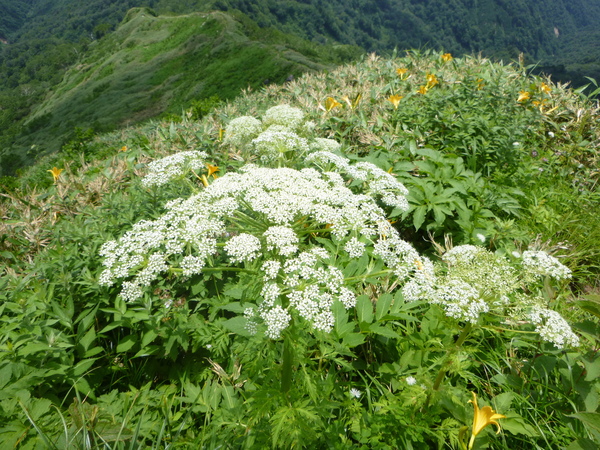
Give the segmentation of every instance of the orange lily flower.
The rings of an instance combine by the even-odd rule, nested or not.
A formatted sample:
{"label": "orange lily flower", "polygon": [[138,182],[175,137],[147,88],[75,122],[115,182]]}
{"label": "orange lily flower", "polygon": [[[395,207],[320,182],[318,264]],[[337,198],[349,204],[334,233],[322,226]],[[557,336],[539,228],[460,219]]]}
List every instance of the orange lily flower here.
{"label": "orange lily flower", "polygon": [[541,83],[540,88],[541,91],[547,94],[550,94],[551,90],[550,86],[549,86],[545,83]]}
{"label": "orange lily flower", "polygon": [[438,84],[439,84],[439,82],[435,74],[427,74],[427,87],[430,88]]}

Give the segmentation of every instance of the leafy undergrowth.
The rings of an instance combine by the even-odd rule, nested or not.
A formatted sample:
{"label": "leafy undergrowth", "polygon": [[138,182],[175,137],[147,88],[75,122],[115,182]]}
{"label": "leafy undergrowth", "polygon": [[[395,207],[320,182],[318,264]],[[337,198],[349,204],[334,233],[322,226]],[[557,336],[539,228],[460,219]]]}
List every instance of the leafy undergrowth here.
{"label": "leafy undergrowth", "polygon": [[[409,448],[595,448],[600,444],[598,330],[599,315],[598,116],[598,106],[572,90],[526,74],[520,66],[495,64],[480,58],[413,52],[386,60],[373,55],[361,62],[243,95],[194,121],[192,111],[179,122],[155,122],[90,139],[40,162],[16,180],[4,179],[0,232],[2,334],[0,340],[0,438],[3,448]],[[492,405],[501,434],[486,425],[484,405]]]}

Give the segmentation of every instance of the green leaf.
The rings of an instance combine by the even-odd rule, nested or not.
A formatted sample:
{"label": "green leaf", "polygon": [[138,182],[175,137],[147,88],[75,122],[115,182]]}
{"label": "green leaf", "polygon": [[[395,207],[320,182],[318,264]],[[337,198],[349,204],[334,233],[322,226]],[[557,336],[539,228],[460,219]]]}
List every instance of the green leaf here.
{"label": "green leaf", "polygon": [[413,216],[413,224],[415,228],[415,230],[419,230],[421,227],[425,219],[425,215],[427,211],[427,206],[423,205],[422,205],[415,208]]}
{"label": "green leaf", "polygon": [[593,441],[587,438],[580,438],[575,441],[574,440],[571,444],[567,446],[565,450],[596,450],[598,449],[598,445]]}
{"label": "green leaf", "polygon": [[518,434],[522,434],[531,437],[535,437],[539,436],[538,431],[532,426],[527,423],[524,418],[513,412],[514,413],[507,413],[507,417],[500,420],[500,424],[503,430],[507,431],[514,435]]}
{"label": "green leaf", "polygon": [[362,295],[357,298],[357,302],[356,307],[358,318],[360,322],[372,323],[374,314],[373,313],[373,305],[369,297],[365,295]]}
{"label": "green leaf", "polygon": [[151,330],[146,331],[143,336],[141,341],[141,345],[142,349],[150,344],[158,335],[157,331],[153,329],[149,329]]}
{"label": "green leaf", "polygon": [[377,299],[376,308],[376,320],[380,320],[382,317],[388,313],[393,300],[393,295],[386,293],[382,295]]}
{"label": "green leaf", "polygon": [[239,286],[235,286],[224,291],[223,294],[233,299],[238,299],[236,300],[242,299],[242,298],[244,294],[245,290],[243,287]]}
{"label": "green leaf", "polygon": [[575,301],[575,303],[578,307],[587,312],[594,315],[599,318],[600,318],[600,303],[594,302],[596,301],[584,300],[577,300],[579,301]]}
{"label": "green leaf", "polygon": [[351,348],[355,347],[364,343],[366,339],[364,335],[359,333],[352,333],[350,334],[349,334],[343,338],[343,342],[347,347]]}
{"label": "green leaf", "polygon": [[251,336],[251,334],[246,327],[247,321],[246,317],[239,316],[227,320],[221,324],[227,329],[232,332],[241,336]]}
{"label": "green leaf", "polygon": [[581,421],[588,430],[598,433],[600,433],[600,413],[592,412],[579,412],[566,416],[568,417],[572,417],[577,419]]}
{"label": "green leaf", "polygon": [[373,326],[370,326],[370,331],[381,336],[388,337],[386,338],[396,339],[400,337],[397,333],[386,326],[375,325],[371,325]]}
{"label": "green leaf", "polygon": [[91,344],[95,341],[96,337],[96,333],[94,328],[90,328],[88,332],[78,341],[78,347],[82,347],[79,349],[82,350],[84,354],[89,348]]}
{"label": "green leaf", "polygon": [[73,367],[72,372],[75,377],[78,377],[82,375],[87,372],[90,367],[92,367],[96,360],[95,358],[91,358],[89,359],[85,359],[80,361]]}
{"label": "green leaf", "polygon": [[117,346],[116,351],[119,353],[126,352],[130,350],[138,343],[137,341],[137,337],[133,335],[129,335],[120,340],[119,344]]}

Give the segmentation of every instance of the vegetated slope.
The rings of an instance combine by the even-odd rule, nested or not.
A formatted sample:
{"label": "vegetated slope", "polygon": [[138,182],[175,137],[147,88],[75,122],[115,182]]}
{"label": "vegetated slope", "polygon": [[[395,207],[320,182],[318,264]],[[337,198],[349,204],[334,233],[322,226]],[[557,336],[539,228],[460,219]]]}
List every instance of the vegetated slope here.
{"label": "vegetated slope", "polygon": [[6,40],[7,36],[21,27],[24,21],[27,5],[21,1],[12,1],[2,0],[0,3],[0,39]]}
{"label": "vegetated slope", "polygon": [[[534,2],[522,0],[384,0],[380,1],[336,0],[279,1],[273,0],[218,0],[211,2],[213,7],[225,9],[237,8],[256,20],[261,25],[278,26],[283,30],[300,34],[312,39],[324,40],[335,39],[341,42],[356,44],[368,50],[391,49],[395,47],[406,48],[433,47],[456,53],[482,52],[488,56],[515,56],[521,51],[535,59],[554,58],[561,50],[560,43],[576,33],[583,27],[597,23],[600,18],[600,5],[590,0],[578,0],[571,2],[560,0],[543,0]],[[177,5],[176,1],[165,0],[157,4]]]}
{"label": "vegetated slope", "polygon": [[[269,447],[275,442],[272,416],[306,404],[322,426],[306,427],[305,415],[295,417],[288,430],[303,430],[306,448],[318,448],[324,441],[340,448],[362,445],[376,449],[382,441],[406,449],[399,439],[414,431],[397,423],[415,423],[416,448],[433,448],[469,425],[472,416],[463,414],[471,391],[497,398],[515,397],[498,412],[519,421],[505,422],[499,448],[557,448],[588,436],[577,414],[597,415],[597,379],[583,374],[597,367],[597,324],[581,324],[579,329],[590,337],[585,349],[549,351],[543,365],[533,365],[547,349],[531,332],[514,335],[501,317],[495,319],[495,332],[465,340],[464,353],[478,356],[461,360],[461,373],[448,373],[439,392],[449,401],[425,401],[445,363],[445,351],[454,348],[460,330],[456,323],[427,313],[420,301],[404,305],[396,320],[386,312],[392,303],[379,300],[396,289],[397,274],[377,276],[381,266],[361,264],[375,271],[363,310],[351,311],[349,339],[334,333],[326,343],[331,357],[324,358],[313,337],[298,339],[298,370],[291,371],[293,389],[284,397],[279,395],[279,347],[262,340],[249,346],[245,335],[237,336],[230,321],[243,311],[233,300],[250,304],[260,297],[241,294],[247,285],[230,284],[233,277],[205,270],[197,279],[172,273],[148,290],[148,301],[127,303],[118,297],[119,288],[98,285],[105,267],[98,252],[104,242],[123,236],[138,220],[160,218],[165,202],[204,190],[197,177],[205,174],[207,184],[216,182],[201,165],[190,177],[149,188],[138,180],[149,171],[148,160],[193,149],[207,152],[206,162],[220,167],[220,181],[253,158],[226,138],[235,117],[250,116],[264,119],[266,110],[281,103],[301,108],[313,125],[305,130],[313,137],[336,139],[346,157],[371,162],[397,176],[409,188],[410,216],[392,219],[412,244],[428,245],[427,231],[437,231],[438,238],[452,231],[455,245],[480,242],[480,232],[492,249],[520,250],[539,234],[538,245],[564,257],[577,281],[597,285],[600,219],[592,207],[597,200],[600,135],[598,107],[567,89],[526,74],[524,67],[499,65],[478,57],[448,59],[439,54],[410,52],[406,57],[387,59],[372,56],[359,62],[246,94],[214,110],[202,120],[158,121],[97,137],[98,158],[80,166],[61,153],[38,163],[28,174],[33,189],[17,190],[0,199],[0,258],[0,322],[4,335],[0,357],[3,404],[24,406],[0,408],[0,448],[11,448],[18,442],[32,448],[45,437],[60,449],[89,435],[117,446],[213,448],[227,439],[232,447]],[[577,319],[575,303],[547,288],[543,296]],[[329,226],[303,229],[307,238],[328,243]],[[349,385],[372,396],[372,401],[362,401],[348,394]],[[413,374],[429,388],[406,386],[406,374]],[[258,271],[252,283],[260,289],[265,266],[255,265]],[[296,168],[310,165],[293,150]],[[356,416],[367,418],[357,428],[347,426]],[[47,172],[53,165],[65,170],[54,178]],[[414,331],[398,328],[399,322],[415,323]],[[352,280],[358,263],[346,265]],[[426,210],[425,220],[416,220],[418,210]],[[348,186],[359,189],[367,183],[355,182]],[[575,383],[570,366],[581,376]],[[156,236],[149,232],[148,247]],[[515,187],[528,186],[522,194]],[[225,140],[218,137],[225,127]]]}
{"label": "vegetated slope", "polygon": [[199,13],[177,16],[156,16],[147,8],[132,9],[116,31],[91,45],[86,57],[66,73],[61,83],[55,87],[33,114],[25,125],[27,132],[18,142],[23,145],[36,145],[35,154],[57,151],[65,135],[76,127],[94,129],[99,132],[134,123],[170,111],[179,113],[194,100],[217,96],[222,99],[228,99],[238,94],[241,89],[249,87],[256,88],[270,82],[282,82],[307,70],[321,70],[331,66],[326,61],[337,61],[344,51],[350,51],[351,56],[355,50],[340,46],[338,54],[333,49],[327,53],[318,45],[286,36],[274,30],[262,30],[240,14],[234,16],[221,12]]}

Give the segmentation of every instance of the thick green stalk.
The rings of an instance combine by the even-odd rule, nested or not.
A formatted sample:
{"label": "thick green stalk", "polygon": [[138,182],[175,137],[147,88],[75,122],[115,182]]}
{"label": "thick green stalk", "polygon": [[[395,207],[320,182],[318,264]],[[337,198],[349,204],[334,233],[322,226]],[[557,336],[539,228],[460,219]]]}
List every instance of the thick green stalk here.
{"label": "thick green stalk", "polygon": [[282,372],[281,377],[281,393],[287,394],[291,388],[292,380],[293,351],[291,345],[289,336],[284,339],[283,348]]}
{"label": "thick green stalk", "polygon": [[[472,329],[472,325],[469,321],[463,329],[460,335],[455,344],[454,348],[448,351],[448,355],[452,352],[456,352],[462,345],[465,341],[469,334]],[[438,390],[447,372],[447,368],[446,367],[449,359],[448,356],[446,360],[440,369],[437,375],[433,386],[433,390]]]}

